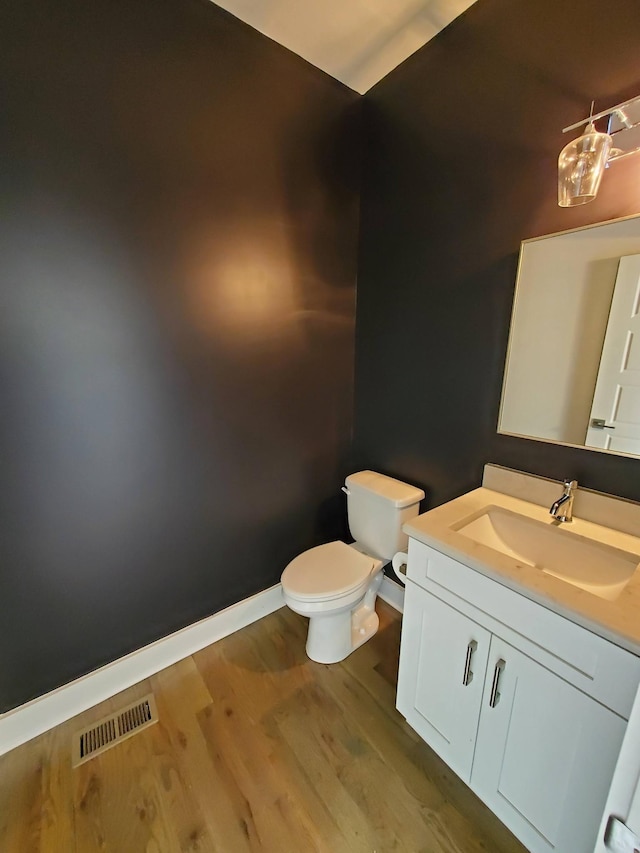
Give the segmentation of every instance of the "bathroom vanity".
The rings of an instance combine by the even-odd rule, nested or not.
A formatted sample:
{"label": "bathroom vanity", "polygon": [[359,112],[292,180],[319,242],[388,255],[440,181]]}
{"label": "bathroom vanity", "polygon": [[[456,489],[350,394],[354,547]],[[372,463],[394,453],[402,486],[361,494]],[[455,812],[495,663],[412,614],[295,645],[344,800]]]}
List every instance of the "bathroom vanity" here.
{"label": "bathroom vanity", "polygon": [[592,853],[614,769],[640,679],[640,577],[634,577],[640,558],[640,539],[630,531],[640,531],[640,506],[606,496],[577,491],[574,523],[561,526],[549,516],[549,506],[561,491],[560,484],[486,465],[483,487],[422,515],[404,526],[409,539],[397,706],[412,727],[476,793],[533,853],[553,850],[568,853]]}

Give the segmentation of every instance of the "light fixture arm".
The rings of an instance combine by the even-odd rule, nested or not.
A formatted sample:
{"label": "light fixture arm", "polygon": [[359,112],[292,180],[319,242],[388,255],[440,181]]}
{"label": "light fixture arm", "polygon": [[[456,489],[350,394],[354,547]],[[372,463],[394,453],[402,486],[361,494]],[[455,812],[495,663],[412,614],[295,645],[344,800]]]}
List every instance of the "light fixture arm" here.
{"label": "light fixture arm", "polygon": [[640,100],[640,96],[637,96],[598,113],[587,117],[569,126],[563,128],[562,132],[565,133],[582,127],[592,122],[594,122],[602,118],[610,116],[615,113],[618,115],[622,123],[629,128],[637,126],[640,122],[631,123],[624,112],[625,109],[635,104]]}

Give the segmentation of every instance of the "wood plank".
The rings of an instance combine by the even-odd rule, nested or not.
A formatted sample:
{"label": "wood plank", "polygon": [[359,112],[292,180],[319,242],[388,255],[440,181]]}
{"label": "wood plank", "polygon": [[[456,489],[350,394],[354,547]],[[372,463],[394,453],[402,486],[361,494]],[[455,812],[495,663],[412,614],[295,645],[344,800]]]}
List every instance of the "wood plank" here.
{"label": "wood plank", "polygon": [[204,851],[226,851],[231,843],[238,853],[246,853],[250,850],[244,833],[238,831],[238,823],[233,816],[232,801],[209,759],[207,745],[197,718],[198,713],[211,704],[211,696],[192,658],[188,658],[154,676],[152,682],[160,718],[159,730],[163,739],[154,749],[156,767],[161,776],[166,792],[170,814],[178,815],[182,829],[178,832],[182,849]]}
{"label": "wood plank", "polygon": [[44,853],[61,850],[70,853],[76,852],[74,825],[73,790],[73,778],[71,764],[71,750],[69,732],[63,725],[44,734],[41,740],[44,756],[42,778],[42,813],[40,825],[40,850]]}
{"label": "wood plank", "polygon": [[42,798],[42,777],[46,757],[44,753],[42,739],[24,745],[20,750],[14,750],[3,757],[0,766],[0,850],[24,853],[37,853],[40,849]]}

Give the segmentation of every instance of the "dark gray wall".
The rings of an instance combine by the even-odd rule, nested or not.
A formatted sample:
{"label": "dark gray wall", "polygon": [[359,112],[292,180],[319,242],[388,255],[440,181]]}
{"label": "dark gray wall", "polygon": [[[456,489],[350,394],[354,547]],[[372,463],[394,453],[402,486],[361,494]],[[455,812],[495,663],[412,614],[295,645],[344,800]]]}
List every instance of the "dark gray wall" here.
{"label": "dark gray wall", "polygon": [[0,75],[4,92],[0,160],[0,455],[0,711],[9,708],[277,582],[283,566],[300,550],[343,533],[340,492],[351,427],[359,140],[357,95],[204,0],[4,0],[0,13]]}
{"label": "dark gray wall", "polygon": [[366,156],[362,199],[358,291],[354,467],[371,466],[425,487],[430,507],[479,486],[483,464],[490,461],[553,478],[575,477],[586,486],[640,500],[640,461],[497,435],[496,428],[519,244],[525,238],[640,212],[640,157],[614,164],[607,173],[598,200],[581,208],[561,211],[556,201],[556,156],[569,138],[560,129],[583,117],[593,97],[598,110],[640,93],[640,4],[633,0],[620,0],[612,6],[596,0],[482,0],[365,95]]}

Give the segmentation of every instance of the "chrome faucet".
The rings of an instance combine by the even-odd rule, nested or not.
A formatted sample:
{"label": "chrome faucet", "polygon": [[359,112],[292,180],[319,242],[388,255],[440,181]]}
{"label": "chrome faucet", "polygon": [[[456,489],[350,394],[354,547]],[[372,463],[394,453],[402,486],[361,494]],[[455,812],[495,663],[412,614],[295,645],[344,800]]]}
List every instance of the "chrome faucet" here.
{"label": "chrome faucet", "polygon": [[560,522],[572,522],[572,516],[574,496],[574,492],[578,485],[577,480],[564,480],[564,491],[561,497],[556,500],[551,506],[549,511],[552,516]]}

